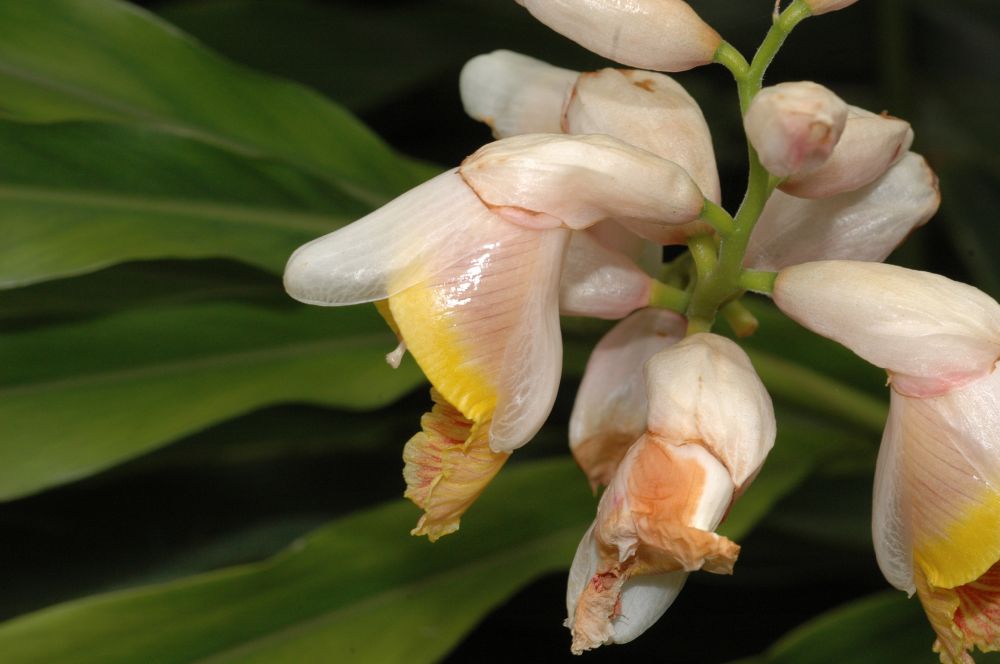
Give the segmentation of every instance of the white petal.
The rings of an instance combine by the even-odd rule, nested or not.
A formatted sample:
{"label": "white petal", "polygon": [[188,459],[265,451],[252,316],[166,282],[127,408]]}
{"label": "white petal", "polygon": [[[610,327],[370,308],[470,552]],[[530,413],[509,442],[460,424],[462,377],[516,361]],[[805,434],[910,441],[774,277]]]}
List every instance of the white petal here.
{"label": "white petal", "polygon": [[577,76],[577,72],[556,67],[539,60],[506,50],[498,50],[472,59],[462,69],[459,80],[460,93],[465,110],[469,116],[490,126],[496,138],[500,138],[528,133],[557,133],[561,131],[561,120],[564,101]]}
{"label": "white petal", "polygon": [[754,269],[775,271],[794,264],[825,259],[848,259],[866,261],[882,261],[916,228],[927,222],[937,211],[940,199],[936,176],[921,156],[911,152],[873,183],[857,190],[822,199],[803,199],[777,191],[772,194],[752,234],[745,258],[745,265]]}
{"label": "white petal", "polygon": [[879,451],[874,482],[872,529],[874,547],[878,564],[887,581],[895,587],[912,595],[915,590],[912,555],[912,543],[908,523],[901,501],[902,480],[900,463],[902,431],[898,408],[892,407],[889,414]]}
{"label": "white petal", "polygon": [[623,254],[633,261],[648,274],[652,276],[658,275],[663,263],[663,249],[659,244],[643,239],[614,220],[608,220],[598,223],[585,231],[606,248]]}
{"label": "white petal", "polygon": [[617,320],[640,308],[648,305],[651,286],[651,278],[634,263],[620,253],[605,248],[585,231],[574,231],[572,236],[563,267],[560,283],[560,310],[563,315],[592,317]]}
{"label": "white petal", "polygon": [[609,69],[581,74],[571,94],[565,113],[564,129],[571,134],[606,134],[674,162],[686,170],[699,186],[705,197],[717,203],[720,199],[720,186],[709,128],[697,103],[678,82],[663,74],[645,71]]}
{"label": "white petal", "polygon": [[912,396],[930,396],[943,393],[989,373],[1000,354],[1000,304],[981,291],[938,275],[879,263],[848,261],[819,261],[789,267],[780,271],[775,284],[774,302],[787,314],[802,325],[847,347],[868,361],[893,373],[893,387]]}
{"label": "white petal", "polygon": [[532,228],[564,227],[582,229],[611,217],[627,226],[631,222],[658,226],[683,224],[698,218],[705,201],[700,191],[683,167],[605,135],[578,135],[531,134],[504,139],[487,145],[465,160],[460,169],[461,174],[483,201],[505,219]]}
{"label": "white petal", "polygon": [[807,198],[822,198],[857,189],[874,181],[907,152],[913,140],[913,132],[909,124],[903,120],[886,115],[878,115],[851,105],[844,130],[833,152],[823,165],[809,172],[793,175],[780,185],[781,190],[795,196]]}
{"label": "white petal", "polygon": [[587,530],[577,548],[569,571],[566,598],[567,613],[568,617],[564,625],[572,629],[575,617],[577,604],[584,588],[597,571],[598,564],[600,559],[594,534],[595,525],[593,522]]}
{"label": "white petal", "polygon": [[541,22],[593,52],[625,65],[661,71],[682,71],[711,62],[722,38],[710,27],[683,0],[597,0],[516,0]]}
{"label": "white petal", "polygon": [[651,432],[672,441],[698,442],[712,451],[726,466],[740,492],[753,480],[773,445],[776,431],[772,401],[745,353],[736,343],[717,335],[701,333],[693,335],[657,354],[646,365],[646,380],[649,402],[648,427]]}
{"label": "white petal", "polygon": [[690,573],[681,571],[664,574],[634,577],[626,581],[623,587],[621,597],[621,615],[612,622],[613,635],[612,642],[619,644],[628,643],[642,634],[658,620],[674,602],[682,589]]}
{"label": "white petal", "polygon": [[383,299],[413,285],[427,276],[431,266],[446,266],[477,247],[489,243],[492,225],[502,221],[485,207],[457,173],[457,169],[453,169],[426,182],[352,224],[299,247],[288,260],[284,276],[284,285],[289,294],[296,299],[309,304],[340,306]]}

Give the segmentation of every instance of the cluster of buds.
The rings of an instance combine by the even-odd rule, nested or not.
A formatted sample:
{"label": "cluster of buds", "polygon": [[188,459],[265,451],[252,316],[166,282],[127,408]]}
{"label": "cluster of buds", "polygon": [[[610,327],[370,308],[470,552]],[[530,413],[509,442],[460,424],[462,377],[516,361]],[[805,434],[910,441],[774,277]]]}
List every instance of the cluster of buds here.
{"label": "cluster of buds", "polygon": [[[538,20],[593,51],[631,68],[579,73],[503,50],[473,58],[461,73],[460,88],[467,114],[491,127],[495,140],[443,173],[356,222],[297,249],[285,271],[285,288],[301,302],[329,306],[374,302],[400,343],[386,358],[396,367],[408,350],[431,382],[434,405],[404,449],[406,495],[424,511],[412,533],[435,539],[458,530],[460,519],[512,454],[536,434],[552,409],[561,374],[560,314],[621,320],[593,350],[570,420],[570,448],[593,488],[607,486],[572,564],[566,602],[574,652],[638,637],[671,605],[691,571],[731,574],[740,547],[714,531],[759,471],[775,440],[772,401],[738,344],[707,331],[717,310],[750,289],[771,293],[780,308],[807,327],[842,343],[891,374],[892,407],[877,470],[874,530],[879,563],[893,585],[919,594],[938,636],[942,662],[968,662],[967,649],[1000,647],[1000,390],[1000,306],[969,286],[879,263],[915,228],[930,220],[939,202],[936,178],[924,159],[910,150],[914,135],[905,121],[853,107],[816,82],[791,82],[754,90],[745,100],[744,124],[763,195],[756,214],[730,216],[719,206],[721,195],[711,136],[697,102],[668,73],[721,61],[746,85],[749,68],[732,65],[732,48],[683,0],[517,0]],[[794,0],[771,28],[786,31],[802,18],[844,8],[855,0]],[[690,244],[695,259],[678,285],[656,279],[675,270],[662,264],[663,245]]]}

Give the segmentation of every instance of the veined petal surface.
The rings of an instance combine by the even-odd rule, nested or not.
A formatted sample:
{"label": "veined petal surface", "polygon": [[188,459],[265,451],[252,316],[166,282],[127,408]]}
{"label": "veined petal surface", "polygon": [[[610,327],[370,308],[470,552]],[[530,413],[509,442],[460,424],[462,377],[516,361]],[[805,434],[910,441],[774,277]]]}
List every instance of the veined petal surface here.
{"label": "veined petal surface", "polygon": [[557,133],[561,131],[562,112],[566,97],[578,76],[577,72],[556,67],[531,57],[505,50],[499,50],[472,58],[462,69],[459,80],[459,88],[464,109],[469,116],[490,126],[496,139],[528,133]]}
{"label": "veined petal surface", "polygon": [[776,190],[768,201],[751,237],[744,260],[746,266],[754,269],[775,271],[796,264],[825,259],[845,259],[880,262],[916,228],[927,222],[936,212],[940,203],[940,195],[937,178],[923,157],[911,152],[891,168],[878,180],[860,189],[821,199],[803,199]]}
{"label": "veined petal surface", "polygon": [[624,255],[605,247],[586,231],[574,231],[564,261],[560,284],[560,311],[563,315],[592,317],[614,320],[621,319],[637,309],[648,305],[652,281],[648,275]]}

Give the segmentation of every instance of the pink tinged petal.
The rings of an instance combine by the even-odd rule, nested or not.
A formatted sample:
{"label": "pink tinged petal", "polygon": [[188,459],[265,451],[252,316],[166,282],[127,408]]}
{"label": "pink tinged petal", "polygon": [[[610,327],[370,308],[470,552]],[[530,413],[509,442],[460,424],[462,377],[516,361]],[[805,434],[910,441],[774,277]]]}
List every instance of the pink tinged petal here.
{"label": "pink tinged petal", "polygon": [[660,245],[644,239],[629,230],[614,220],[608,220],[598,223],[585,231],[607,249],[621,253],[633,261],[648,274],[654,276],[658,275],[662,266],[663,249]]}
{"label": "pink tinged petal", "polygon": [[462,256],[491,243],[494,230],[504,222],[487,208],[462,180],[455,168],[420,185],[352,224],[299,247],[289,259],[284,276],[284,287],[293,298],[309,304],[339,306],[384,299],[427,278],[431,266],[443,267],[458,261]]}
{"label": "pink tinged petal", "polygon": [[469,116],[490,126],[496,139],[527,133],[557,133],[561,131],[560,123],[565,99],[578,76],[577,72],[556,67],[539,60],[506,50],[500,50],[472,58],[462,69],[459,80],[461,98],[466,112]]}
{"label": "pink tinged petal", "polygon": [[659,353],[647,362],[645,370],[647,393],[649,399],[648,426],[650,432],[670,440],[697,442],[709,449],[728,468],[739,494],[743,492],[758,472],[773,445],[776,431],[772,402],[745,352],[734,342],[714,334],[699,333],[691,336]]}
{"label": "pink tinged petal", "polygon": [[535,134],[508,138],[486,145],[464,161],[460,169],[461,175],[486,205],[509,221],[530,228],[549,228],[561,226],[579,230],[612,218],[649,240],[647,229],[656,230],[689,222],[698,218],[704,204],[700,190],[682,167],[608,136]]}
{"label": "pink tinged petal", "polygon": [[842,9],[854,4],[858,0],[803,0],[810,10],[813,15],[818,15]]}
{"label": "pink tinged petal", "polygon": [[879,263],[848,261],[820,261],[784,268],[778,274],[773,295],[775,303],[787,314],[802,325],[847,347],[871,363],[888,370],[895,390],[912,396],[927,397],[945,393],[990,373],[1000,353],[1000,304],[981,291],[938,275]]}
{"label": "pink tinged petal", "polygon": [[592,317],[615,320],[623,318],[633,311],[648,305],[652,281],[649,276],[623,254],[607,249],[585,232],[573,232],[563,266],[560,282],[560,311],[563,315]]}
{"label": "pink tinged petal", "polygon": [[575,134],[606,134],[676,163],[686,170],[698,185],[706,198],[718,203],[720,199],[720,187],[710,132],[699,106],[681,85],[666,75],[646,71],[609,69],[581,74],[567,103],[563,124],[565,132]]}
{"label": "pink tinged petal", "polygon": [[764,88],[755,96],[744,117],[744,125],[748,139],[756,150],[761,162],[768,171],[777,177],[786,177],[798,173],[806,173],[822,165],[832,153],[844,129],[848,112],[847,104],[827,88],[809,81],[783,83]]}
{"label": "pink tinged petal", "polygon": [[682,71],[711,62],[722,40],[718,33],[705,23],[686,2],[679,0],[587,0],[516,0],[539,21],[591,51],[624,65],[660,71]]}
{"label": "pink tinged petal", "polygon": [[646,431],[647,408],[646,387],[642,367],[649,358],[683,338],[686,330],[685,320],[679,315],[661,309],[643,309],[623,320],[604,336],[594,349],[588,362],[574,405],[569,424],[570,447],[577,462],[587,475],[593,487],[608,484],[618,465],[632,443]]}
{"label": "pink tinged petal", "polygon": [[940,203],[938,179],[921,156],[911,152],[873,183],[857,190],[822,199],[801,199],[776,190],[768,201],[751,237],[745,258],[745,265],[754,269],[775,271],[795,264],[826,259],[846,259],[881,262],[916,228],[927,222],[936,212]]}
{"label": "pink tinged petal", "polygon": [[906,154],[913,141],[913,132],[909,124],[903,120],[886,115],[878,115],[851,105],[843,133],[829,158],[819,167],[809,172],[792,175],[779,186],[781,190],[791,195],[806,198],[823,198],[857,189],[874,181]]}

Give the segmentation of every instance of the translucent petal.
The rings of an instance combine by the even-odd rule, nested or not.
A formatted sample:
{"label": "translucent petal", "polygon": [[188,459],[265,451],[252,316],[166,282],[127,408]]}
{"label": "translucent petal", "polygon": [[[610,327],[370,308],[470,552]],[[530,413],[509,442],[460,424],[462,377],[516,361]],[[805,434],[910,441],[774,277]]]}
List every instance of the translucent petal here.
{"label": "translucent petal", "polygon": [[699,17],[687,3],[681,0],[632,0],[628,2],[617,0],[516,0],[539,21],[591,51],[625,65],[660,71],[682,71],[711,62],[722,38]]}
{"label": "translucent petal", "polygon": [[498,50],[472,59],[463,67],[459,80],[459,88],[465,111],[469,116],[490,126],[496,139],[527,133],[560,133],[563,106],[570,89],[578,76],[578,72],[555,67],[539,60],[506,50]]}
{"label": "translucent petal", "polygon": [[560,310],[563,315],[592,317],[617,320],[640,308],[648,305],[652,281],[649,276],[624,255],[606,248],[585,231],[574,231],[572,236],[563,267],[560,283]]}
{"label": "translucent petal", "polygon": [[415,284],[432,273],[460,259],[462,255],[490,243],[492,233],[504,222],[488,210],[453,169],[426,182],[352,224],[299,247],[289,259],[284,276],[284,286],[292,297],[309,304],[340,306],[383,299]]}
{"label": "translucent petal", "polygon": [[913,573],[912,546],[908,519],[903,507],[901,489],[902,479],[900,463],[903,443],[899,408],[893,407],[890,411],[879,450],[874,483],[872,529],[874,548],[878,564],[887,581],[895,587],[912,595],[915,590]]}
{"label": "translucent petal", "polygon": [[689,576],[689,572],[680,571],[663,574],[642,576],[629,578],[623,585],[620,598],[622,614],[612,621],[612,642],[622,644],[630,642],[645,632],[666,612],[676,599]]}
{"label": "translucent petal", "polygon": [[533,134],[508,138],[486,145],[464,161],[459,171],[479,197],[492,209],[509,221],[533,228],[564,226],[578,231],[610,218],[626,225],[632,222],[660,227],[687,223],[698,218],[705,201],[697,185],[679,165],[610,137],[602,135],[577,135]]}
{"label": "translucent petal", "polygon": [[564,129],[571,134],[606,134],[676,163],[686,170],[698,185],[706,198],[718,203],[720,199],[720,186],[709,128],[697,103],[680,84],[666,75],[647,71],[608,69],[581,74],[573,90],[565,111]]}
{"label": "translucent petal", "polygon": [[822,198],[854,190],[871,183],[878,178],[893,164],[905,155],[913,141],[913,132],[908,122],[886,115],[880,115],[852,106],[842,134],[830,157],[819,167],[809,172],[792,175],[780,185],[782,191],[795,196],[807,198]]}
{"label": "translucent petal", "polygon": [[768,201],[751,237],[745,257],[745,265],[754,269],[775,271],[795,264],[824,259],[845,259],[882,262],[915,228],[927,222],[936,212],[940,203],[940,195],[936,176],[921,155],[909,153],[875,182],[857,190],[822,199],[803,199],[776,191]]}
{"label": "translucent petal", "polygon": [[933,396],[961,386],[990,372],[1000,353],[1000,305],[986,294],[972,287],[935,274],[878,263],[851,261],[820,261],[788,267],[780,271],[774,288],[774,301],[786,314],[813,331],[841,343],[868,361],[891,372],[893,387],[914,396]]}
{"label": "translucent petal", "polygon": [[647,401],[645,380],[642,368],[646,361],[658,352],[683,338],[686,330],[686,322],[680,315],[660,309],[642,309],[623,320],[604,336],[592,352],[577,394],[569,424],[570,447],[577,461],[594,486],[600,484],[607,485],[625,452],[646,430]]}
{"label": "translucent petal", "polygon": [[698,442],[708,448],[726,465],[740,493],[756,475],[773,445],[776,431],[772,401],[745,353],[736,343],[717,335],[702,333],[693,335],[657,354],[646,364],[645,375],[649,401],[648,428],[652,433],[672,441]]}

